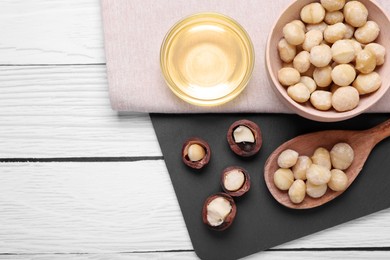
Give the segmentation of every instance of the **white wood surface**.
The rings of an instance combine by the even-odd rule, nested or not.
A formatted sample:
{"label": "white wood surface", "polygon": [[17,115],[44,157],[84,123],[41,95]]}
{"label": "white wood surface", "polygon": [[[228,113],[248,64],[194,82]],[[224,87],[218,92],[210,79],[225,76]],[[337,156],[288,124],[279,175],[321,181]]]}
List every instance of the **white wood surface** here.
{"label": "white wood surface", "polygon": [[[108,98],[99,0],[0,0],[0,218],[0,259],[196,259],[164,162],[148,114],[129,114],[121,116],[111,110]],[[390,209],[284,244],[275,250],[255,254],[247,259],[390,259]],[[108,162],[111,157],[128,160],[124,162]],[[88,162],[88,158],[94,158],[101,161]],[[27,159],[34,159],[39,162],[29,163]],[[79,162],[72,162],[73,158],[80,158]],[[40,159],[53,158],[53,162]]]}

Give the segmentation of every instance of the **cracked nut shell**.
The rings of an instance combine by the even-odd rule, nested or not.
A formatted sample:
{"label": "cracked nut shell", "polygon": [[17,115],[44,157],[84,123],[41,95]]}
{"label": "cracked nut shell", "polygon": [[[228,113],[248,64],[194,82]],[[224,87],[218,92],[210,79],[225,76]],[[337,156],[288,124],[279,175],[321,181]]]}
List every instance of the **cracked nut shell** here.
{"label": "cracked nut shell", "polygon": [[[183,145],[182,148],[182,154],[181,152],[183,162],[188,166],[195,169],[200,169],[204,167],[204,166],[208,164],[211,156],[211,150],[208,143],[204,140],[200,138],[196,137],[192,137],[188,139],[187,139]],[[192,161],[189,156],[189,149],[192,145],[198,145],[202,148],[204,149],[204,155],[200,160]]]}
{"label": "cracked nut shell", "polygon": [[[233,123],[229,128],[227,135],[227,140],[232,151],[238,155],[243,157],[247,157],[252,156],[259,152],[262,145],[262,136],[260,128],[257,124],[249,120],[243,119],[244,120],[239,120]],[[250,129],[254,137],[254,142],[237,142],[234,138],[234,131],[241,126],[246,127]]]}
{"label": "cracked nut shell", "polygon": [[[225,193],[220,192],[212,195],[207,198],[203,206],[202,213],[202,217],[203,223],[207,225],[210,228],[217,231],[221,231],[225,230],[229,227],[230,227],[234,220],[236,215],[237,209],[236,205],[232,197],[229,195]],[[225,216],[221,223],[217,225],[212,225],[209,220],[208,215],[210,209],[210,205],[216,198],[221,198],[225,200],[230,203],[231,208],[229,213]],[[215,212],[212,212],[213,216],[211,217],[215,217]]]}
{"label": "cracked nut shell", "polygon": [[226,193],[233,197],[238,197],[243,195],[250,190],[250,177],[248,173],[244,168],[236,166],[230,166],[232,167],[228,167],[222,172],[220,181],[223,189]]}

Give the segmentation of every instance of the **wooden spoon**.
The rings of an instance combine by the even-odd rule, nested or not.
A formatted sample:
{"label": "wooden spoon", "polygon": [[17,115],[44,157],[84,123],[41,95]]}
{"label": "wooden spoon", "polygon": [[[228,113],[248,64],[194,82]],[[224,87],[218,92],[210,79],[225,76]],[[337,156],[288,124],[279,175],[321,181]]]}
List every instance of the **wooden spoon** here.
{"label": "wooden spoon", "polygon": [[275,186],[273,178],[275,172],[279,167],[277,164],[277,159],[281,152],[287,149],[292,149],[296,151],[301,155],[312,156],[316,148],[323,147],[330,151],[334,145],[340,142],[346,142],[354,149],[354,159],[351,165],[345,172],[348,177],[348,188],[358,175],[361,170],[371,151],[377,143],[390,136],[390,119],[383,123],[373,128],[362,131],[338,130],[331,130],[316,132],[298,136],[284,143],[275,150],[268,158],[265,164],[264,173],[265,182],[269,190],[275,199],[284,206],[295,209],[303,209],[314,208],[332,200],[342,194],[344,191],[335,192],[328,188],[327,192],[320,198],[312,198],[307,195],[301,204],[295,204],[290,201],[287,191],[281,191]]}

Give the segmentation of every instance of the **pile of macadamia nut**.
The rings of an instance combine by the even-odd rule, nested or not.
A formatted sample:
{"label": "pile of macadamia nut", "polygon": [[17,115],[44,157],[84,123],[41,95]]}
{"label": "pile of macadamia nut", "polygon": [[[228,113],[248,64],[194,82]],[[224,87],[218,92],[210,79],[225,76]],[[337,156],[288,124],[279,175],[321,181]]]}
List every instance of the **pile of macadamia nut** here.
{"label": "pile of macadamia nut", "polygon": [[304,200],[306,194],[313,198],[321,198],[326,192],[328,187],[334,191],[344,191],[348,185],[348,178],[344,171],[352,164],[354,157],[354,152],[351,146],[346,143],[338,143],[332,147],[330,152],[326,149],[322,147],[317,148],[311,158],[304,155],[300,155],[294,150],[288,149],[282,152],[277,159],[278,166],[280,167],[274,174],[274,184],[279,190],[288,191],[288,195],[292,203],[299,204]]}
{"label": "pile of macadamia nut", "polygon": [[278,78],[280,83],[287,88],[287,93],[295,102],[302,103],[309,102],[317,109],[323,111],[329,110],[333,107],[335,111],[342,112],[349,111],[358,106],[360,96],[374,92],[381,86],[381,76],[373,70],[384,63],[386,50],[382,45],[373,42],[378,38],[380,28],[376,22],[368,20],[368,10],[360,1],[331,0],[321,0],[320,3],[316,2],[307,5],[302,8],[300,14],[301,20],[294,20],[284,26],[283,31],[283,37],[278,44],[278,51],[284,66],[278,71]]}

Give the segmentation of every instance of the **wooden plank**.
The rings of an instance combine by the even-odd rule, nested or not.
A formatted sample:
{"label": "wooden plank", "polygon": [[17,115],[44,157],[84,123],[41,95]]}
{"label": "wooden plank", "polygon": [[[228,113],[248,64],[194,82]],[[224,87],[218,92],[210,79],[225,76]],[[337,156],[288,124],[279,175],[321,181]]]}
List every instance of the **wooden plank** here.
{"label": "wooden plank", "polygon": [[0,67],[0,141],[1,145],[0,158],[25,157],[73,157],[158,156],[162,155],[148,114],[132,114],[120,116],[110,108],[106,77],[106,72],[104,64],[95,66],[64,66]]}
{"label": "wooden plank", "polygon": [[[192,246],[167,172],[163,160],[154,161],[123,162],[57,163],[0,163],[0,242],[0,253],[27,254],[37,254],[102,253],[192,250]],[[380,247],[390,247],[390,209],[389,209],[289,243],[278,247],[282,249],[319,248]]]}
{"label": "wooden plank", "polygon": [[100,0],[34,0],[30,1],[16,0],[0,2],[0,22],[3,26],[0,27],[0,64],[50,64],[101,63],[105,62],[102,25],[100,6]]}
{"label": "wooden plank", "polygon": [[[82,260],[103,260],[108,259],[113,260],[144,259],[177,260],[188,260],[199,259],[194,252],[152,252],[150,253],[126,253],[104,254],[69,254],[61,255],[57,254],[17,255],[0,256],[0,259],[17,260],[21,259],[40,260],[49,260],[56,259],[61,260],[65,259]],[[300,260],[325,259],[329,260],[334,259],[338,260],[341,259],[348,260],[371,259],[389,259],[390,251],[351,251],[287,251],[283,252],[275,251],[268,251],[255,254],[245,258],[247,260],[261,259],[262,260],[273,260],[277,259],[282,260],[291,260],[298,259]]]}

